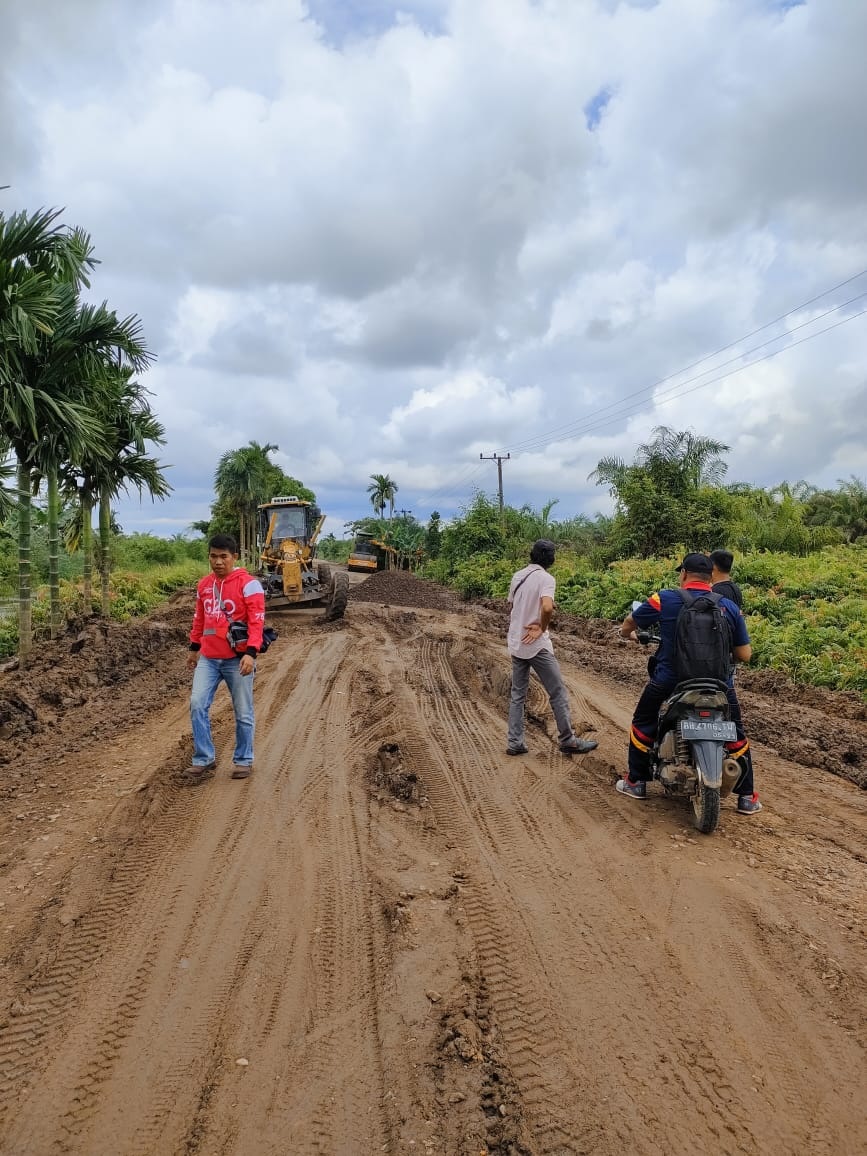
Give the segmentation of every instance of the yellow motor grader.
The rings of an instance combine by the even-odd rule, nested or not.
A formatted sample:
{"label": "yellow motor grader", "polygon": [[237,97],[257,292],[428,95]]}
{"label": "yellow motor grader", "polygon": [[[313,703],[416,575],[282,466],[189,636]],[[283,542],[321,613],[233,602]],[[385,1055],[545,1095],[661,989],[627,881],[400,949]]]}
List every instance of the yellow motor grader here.
{"label": "yellow motor grader", "polygon": [[267,609],[291,608],[298,606],[323,606],[325,619],[332,621],[343,617],[348,602],[349,576],[343,571],[332,571],[328,565],[315,559],[317,541],[325,519],[318,507],[293,495],[274,498],[258,507],[258,540],[260,560],[258,575],[264,587]]}

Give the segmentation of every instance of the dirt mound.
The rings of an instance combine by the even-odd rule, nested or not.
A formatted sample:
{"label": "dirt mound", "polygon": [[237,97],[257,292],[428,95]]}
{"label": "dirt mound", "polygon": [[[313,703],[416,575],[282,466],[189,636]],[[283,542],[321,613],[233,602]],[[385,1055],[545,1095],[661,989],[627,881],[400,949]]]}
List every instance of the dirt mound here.
{"label": "dirt mound", "polygon": [[192,612],[192,594],[185,592],[146,618],[123,624],[98,621],[71,621],[61,639],[37,644],[26,671],[13,671],[0,676],[0,764],[9,764],[45,742],[56,750],[74,750],[95,736],[108,737],[143,716],[177,690],[186,677],[182,658]]}
{"label": "dirt mound", "polygon": [[399,571],[383,571],[374,574],[351,589],[350,597],[353,602],[365,602],[454,612],[460,610],[462,602],[456,594],[433,582],[420,578],[412,573]]}

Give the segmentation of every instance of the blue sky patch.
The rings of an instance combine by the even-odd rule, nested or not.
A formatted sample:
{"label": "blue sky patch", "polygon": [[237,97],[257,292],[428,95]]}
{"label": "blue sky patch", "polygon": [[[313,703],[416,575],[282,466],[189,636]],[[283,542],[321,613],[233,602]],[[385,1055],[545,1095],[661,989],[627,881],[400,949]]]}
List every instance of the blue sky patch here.
{"label": "blue sky patch", "polygon": [[592,131],[596,128],[600,121],[603,113],[609,102],[612,96],[611,90],[605,87],[597,92],[589,102],[585,105],[583,110],[588,129]]}
{"label": "blue sky patch", "polygon": [[445,5],[441,0],[355,0],[307,0],[306,6],[311,18],[324,29],[327,41],[339,48],[350,42],[379,36],[395,25],[400,17],[409,18],[424,31],[431,34],[439,34],[444,31],[443,20]]}

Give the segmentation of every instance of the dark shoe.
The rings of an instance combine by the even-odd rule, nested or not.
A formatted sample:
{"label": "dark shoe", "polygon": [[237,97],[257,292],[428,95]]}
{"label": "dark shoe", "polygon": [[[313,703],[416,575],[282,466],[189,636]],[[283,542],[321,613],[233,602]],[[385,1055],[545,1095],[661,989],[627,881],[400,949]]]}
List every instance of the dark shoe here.
{"label": "dark shoe", "polygon": [[514,747],[507,747],[506,754],[510,756],[518,756],[528,754],[528,748],[524,744]]}
{"label": "dark shoe", "polygon": [[737,813],[744,815],[752,815],[756,814],[762,810],[762,805],[759,800],[758,793],[755,792],[751,795],[740,795],[738,798]]}
{"label": "dark shoe", "polygon": [[245,779],[251,776],[252,770],[252,765],[235,765],[232,772],[231,777],[233,779]]}
{"label": "dark shoe", "polygon": [[212,762],[206,765],[193,765],[186,769],[183,775],[183,780],[185,784],[193,786],[201,784],[208,781],[214,777],[216,766],[216,762]]}
{"label": "dark shoe", "polygon": [[619,779],[615,785],[618,792],[630,798],[638,800],[646,800],[647,794],[646,783],[642,781],[634,783],[627,778]]}
{"label": "dark shoe", "polygon": [[598,747],[598,743],[594,741],[581,739],[574,736],[566,742],[559,745],[560,752],[567,755],[588,753]]}

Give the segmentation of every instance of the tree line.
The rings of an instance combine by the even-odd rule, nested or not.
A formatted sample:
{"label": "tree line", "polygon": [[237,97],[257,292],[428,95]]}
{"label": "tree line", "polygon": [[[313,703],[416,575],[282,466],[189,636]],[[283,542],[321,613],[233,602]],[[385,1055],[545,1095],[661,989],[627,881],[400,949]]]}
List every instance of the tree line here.
{"label": "tree line", "polygon": [[506,505],[501,513],[496,500],[480,491],[440,532],[437,559],[429,561],[427,573],[441,582],[457,582],[466,593],[491,594],[487,563],[521,561],[535,538],[550,537],[559,548],[601,570],[619,559],[665,558],[685,549],[708,550],[725,547],[739,553],[762,550],[802,557],[831,545],[867,545],[867,483],[859,478],[841,479],[835,489],[820,489],[804,481],[763,488],[741,483],[726,484],[728,446],[714,439],[662,426],[653,429],[651,439],[638,447],[631,463],[612,457],[601,458],[590,477],[614,497],[612,515],[576,516],[558,521],[553,515],[559,500],[554,497],[539,510]]}

